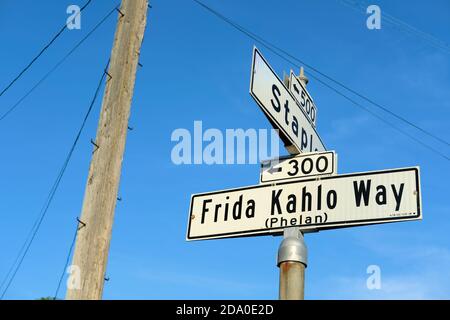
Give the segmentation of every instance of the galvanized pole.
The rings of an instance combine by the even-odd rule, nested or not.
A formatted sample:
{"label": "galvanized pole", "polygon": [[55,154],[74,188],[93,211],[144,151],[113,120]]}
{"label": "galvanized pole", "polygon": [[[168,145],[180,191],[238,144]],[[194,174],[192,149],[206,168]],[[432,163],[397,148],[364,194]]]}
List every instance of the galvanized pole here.
{"label": "galvanized pole", "polygon": [[[304,293],[305,271],[307,264],[307,248],[304,239],[303,234],[298,227],[291,227],[284,230],[283,238],[278,251],[277,265],[280,269],[279,298],[281,300],[304,300]],[[300,71],[299,80],[306,86],[308,79],[304,74],[303,67]]]}
{"label": "galvanized pole", "polygon": [[278,259],[277,264],[280,269],[279,300],[304,300],[304,289],[305,269],[307,265],[307,251],[302,232],[296,227],[292,227],[284,229],[284,238],[280,245],[278,252]]}

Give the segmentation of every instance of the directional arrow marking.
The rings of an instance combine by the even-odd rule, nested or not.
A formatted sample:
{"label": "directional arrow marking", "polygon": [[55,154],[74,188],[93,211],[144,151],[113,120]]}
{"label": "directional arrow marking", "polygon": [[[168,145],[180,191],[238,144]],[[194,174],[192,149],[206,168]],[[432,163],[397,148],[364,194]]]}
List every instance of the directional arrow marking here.
{"label": "directional arrow marking", "polygon": [[262,162],[261,168],[260,181],[261,183],[272,182],[276,181],[297,179],[314,176],[315,177],[321,177],[336,174],[337,172],[337,163],[335,151],[325,151],[327,152],[304,153],[294,156],[282,157]]}
{"label": "directional arrow marking", "polygon": [[[260,107],[275,129],[279,130],[280,137],[288,148],[291,146],[296,150],[287,149],[296,154],[304,152],[325,151],[326,149],[304,108],[299,105],[291,92],[279,78],[257,49],[254,49],[250,88],[250,93]],[[305,99],[305,105],[310,99]]]}

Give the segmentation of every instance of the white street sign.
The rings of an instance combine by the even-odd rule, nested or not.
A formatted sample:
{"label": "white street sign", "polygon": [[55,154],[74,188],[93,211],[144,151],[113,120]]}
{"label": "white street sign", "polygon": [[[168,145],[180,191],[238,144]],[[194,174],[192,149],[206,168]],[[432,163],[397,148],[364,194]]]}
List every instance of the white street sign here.
{"label": "white street sign", "polygon": [[253,53],[253,58],[250,89],[250,93],[273,125],[275,129],[279,129],[280,136],[284,143],[288,146],[292,145],[295,149],[296,153],[320,151],[325,151],[326,149],[314,127],[310,122],[306,112],[297,104],[295,99],[263,57],[255,46]]}
{"label": "white street sign", "polygon": [[235,189],[192,195],[187,235],[187,240],[195,240],[279,233],[286,227],[297,226],[301,231],[326,229],[362,225],[422,219],[419,173],[419,167],[330,176],[319,179],[313,178],[301,181],[291,181],[270,185],[266,184]]}
{"label": "white street sign", "polygon": [[296,100],[298,105],[302,107],[304,111],[307,115],[310,122],[316,127],[317,109],[315,104],[312,98],[304,86],[299,80],[291,69],[290,75],[289,86],[290,91]]}
{"label": "white street sign", "polygon": [[298,179],[312,176],[319,177],[337,174],[337,161],[335,151],[326,151],[328,152],[310,153],[304,153],[294,156],[282,157],[261,162],[260,183],[266,183],[268,182]]}

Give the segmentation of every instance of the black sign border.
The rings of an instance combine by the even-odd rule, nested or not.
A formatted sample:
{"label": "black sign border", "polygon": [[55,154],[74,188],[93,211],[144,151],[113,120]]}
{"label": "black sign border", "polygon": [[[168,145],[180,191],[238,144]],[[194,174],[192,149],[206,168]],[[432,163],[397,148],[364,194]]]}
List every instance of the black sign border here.
{"label": "black sign border", "polygon": [[[331,173],[326,173],[304,176],[306,177],[299,176],[295,176],[291,177],[272,180],[268,180],[264,181],[262,179],[262,174],[264,166],[262,165],[265,163],[274,161],[277,159],[269,159],[271,160],[266,160],[261,162],[260,175],[260,183],[268,184],[273,183],[277,181],[284,181],[296,179],[294,180],[300,180],[304,181],[306,179],[310,179],[313,175],[314,177],[323,176],[327,176],[333,174]],[[278,160],[286,160],[301,157],[306,157],[316,155],[331,153],[332,157],[333,171],[336,170],[337,172],[336,156],[336,152],[331,150],[329,151],[325,151],[309,153],[302,153],[294,155],[284,156],[278,158]]]}
{"label": "black sign border", "polygon": [[[348,226],[357,226],[361,222],[365,222],[363,225],[377,224],[382,223],[416,219],[420,217],[422,213],[421,214],[420,171],[420,167],[411,167],[409,168],[405,168],[375,171],[339,175],[320,178],[320,180],[336,179],[359,176],[411,171],[415,171],[417,198],[417,214],[411,216],[377,219],[359,220],[328,223],[328,225],[343,224],[342,226],[335,226],[326,227],[327,224],[309,224],[308,227],[319,226],[318,230],[342,228]],[[210,195],[246,190],[270,187],[270,184],[258,185],[205,193],[197,194],[191,196],[190,210],[186,240],[195,240],[221,238],[245,237],[252,236],[269,235],[277,232],[273,230],[283,230],[283,227],[268,229],[267,228],[249,231],[247,233],[243,232],[231,232],[204,236],[190,237],[191,224],[191,220],[194,198],[201,196]],[[315,178],[298,181],[292,181],[275,183],[271,186],[279,186],[287,184],[314,181],[318,180]],[[300,228],[302,226],[294,226]]]}
{"label": "black sign border", "polygon": [[300,101],[297,100],[293,94],[291,88],[293,85],[291,79],[295,79],[295,80],[301,87],[306,93],[312,104],[312,107],[314,107],[316,115],[315,122],[314,124],[312,121],[312,119],[310,119],[310,117],[307,118],[311,120],[310,121],[309,121],[314,128],[317,126],[317,116],[318,112],[317,107],[314,101],[309,93],[305,87],[297,77],[291,69],[290,73],[289,90],[292,94],[292,97],[293,95],[296,102],[298,106],[299,104],[301,108],[302,107]]}
{"label": "black sign border", "polygon": [[[263,104],[257,97],[253,92],[254,73],[255,63],[255,57],[257,53],[271,71],[275,77],[284,88],[291,97],[296,105],[301,111],[306,118],[307,121],[311,126],[319,140],[325,150],[327,150],[326,146],[318,133],[315,126],[311,124],[307,115],[305,111],[298,105],[297,101],[288,88],[284,84],[258,49],[254,47],[252,62],[251,75],[250,90],[250,94],[256,102],[274,128],[279,130],[283,134],[279,136],[287,146],[292,145],[302,153],[301,146],[297,144],[283,128],[270,113]],[[312,149],[311,152],[315,152]]]}

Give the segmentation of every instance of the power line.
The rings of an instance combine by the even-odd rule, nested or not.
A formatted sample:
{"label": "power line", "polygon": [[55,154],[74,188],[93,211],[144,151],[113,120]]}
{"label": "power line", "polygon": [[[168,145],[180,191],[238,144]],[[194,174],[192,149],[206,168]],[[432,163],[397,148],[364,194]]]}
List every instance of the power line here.
{"label": "power line", "polygon": [[[327,79],[340,86],[352,93],[360,97],[400,120],[443,143],[450,146],[448,142],[434,135],[396,114],[361,94],[348,87],[301,60],[292,55],[281,48],[273,44],[245,28],[201,2],[197,0],[192,0],[217,17],[229,24],[236,29],[247,36],[261,44],[269,50],[284,60],[298,67],[300,67],[291,60],[294,60],[304,65],[313,71],[321,75]],[[447,160],[450,160],[450,158],[434,148],[414,137],[405,131],[400,129],[390,122],[384,119],[372,112],[367,108],[358,103],[343,93],[327,84],[315,76],[311,75],[314,78],[354,104],[360,107],[398,131],[412,139],[418,143],[439,155]],[[284,55],[280,54],[279,52],[283,53]]]}
{"label": "power line", "polygon": [[281,52],[292,59],[302,64],[308,68],[350,92],[354,94],[373,105],[394,117],[403,122],[411,126],[425,134],[446,145],[450,146],[449,142],[439,137],[415,124],[401,116],[393,112],[388,108],[381,105],[373,100],[349,87],[337,80],[333,78],[318,70],[318,69],[294,56],[283,49],[273,44],[259,36],[253,33],[229,19],[225,17],[213,9],[209,7],[197,0],[193,0],[220,18],[233,26],[242,32],[246,31],[252,38],[255,37],[261,40],[263,40],[277,50]]}
{"label": "power line", "polygon": [[[0,117],[0,121],[7,117],[23,100],[27,97],[47,78],[72,54],[76,51],[76,49],[94,33],[109,17],[118,7],[117,4],[113,9],[98,22],[95,27],[90,30],[87,35],[72,48],[48,73],[42,78],[15,104],[4,114]],[[23,251],[27,248],[28,239],[32,236],[34,229],[40,224],[40,220],[38,218],[35,222],[28,235],[14,262],[0,285],[0,289],[3,287],[21,256]],[[57,184],[59,176],[58,177],[50,192],[51,193]],[[45,201],[48,202],[49,198]],[[3,295],[0,298],[2,300]],[[42,214],[42,209],[40,214]]]}
{"label": "power line", "polygon": [[373,100],[362,94],[361,94],[342,83],[334,79],[313,67],[307,64],[301,60],[295,57],[279,47],[273,46],[275,48],[289,57],[306,66],[310,69],[343,88],[359,97],[394,117],[403,122],[423,133],[448,146],[450,146],[450,143],[443,139],[424,129],[401,116],[395,113],[388,108],[381,105]]}
{"label": "power line", "polygon": [[[389,121],[385,119],[380,116],[351,98],[317,77],[312,74],[310,74],[311,77],[328,88],[349,101],[356,106],[370,114],[399,132],[433,152],[447,160],[450,160],[450,158],[436,149],[424,143],[407,132],[399,128]],[[270,43],[252,33],[247,34],[257,41],[270,51],[279,57],[300,69],[300,66],[291,60],[278,53]]]}
{"label": "power line", "polygon": [[[320,83],[352,103],[359,108],[367,112],[376,118],[389,126],[399,132],[408,137],[414,141],[445,159],[450,161],[450,157],[440,152],[440,151],[421,141],[412,135],[398,127],[389,121],[383,118],[369,109],[330,85],[311,73],[310,76]],[[284,50],[280,49],[258,36],[246,30],[247,31],[243,31],[254,40],[262,44],[266,48],[277,56],[298,68],[301,66],[290,60],[279,53],[274,49],[277,49],[287,54]],[[244,28],[238,25],[237,24],[237,28]]]}
{"label": "power line", "polygon": [[[0,296],[1,301],[9,288],[22,264],[36,236],[50,206],[58,188],[72,156],[88,118],[92,110],[106,75],[106,71],[103,71],[102,76],[99,82],[94,95],[78,132],[67,155],[62,167],[59,172],[55,181],[39,214],[37,219],[34,224],[15,260],[1,284],[0,289],[6,284],[6,285]],[[104,70],[107,70],[109,63],[109,62]]]}
{"label": "power line", "polygon": [[0,117],[0,121],[4,120],[7,117],[36,89],[54,72],[83,44],[112,14],[117,10],[118,6],[117,4],[113,9],[106,14],[76,45],[57,63],[29,90],[13,105],[4,113]]}
{"label": "power line", "polygon": [[[38,54],[27,64],[11,82],[0,92],[0,97],[13,86],[14,83],[19,80],[19,79],[27,70],[31,68],[31,67],[44,53],[63,33],[67,28],[67,24],[65,24],[48,43],[48,44],[44,46]],[[92,0],[88,0],[87,2],[80,10],[77,14],[76,17],[92,2]]]}
{"label": "power line", "polygon": [[340,95],[357,106],[391,127],[414,141],[419,144],[440,156],[449,161],[450,161],[450,157],[449,157],[442,153],[438,150],[426,144],[407,132],[399,128],[392,123],[385,119],[380,116],[364,106],[360,104],[346,95],[340,92],[336,89],[332,87],[328,84],[313,75],[311,75],[314,79],[327,87],[331,90]]}
{"label": "power line", "polygon": [[[409,34],[423,39],[436,48],[443,50],[446,53],[450,53],[450,45],[444,41],[441,40],[395,17],[382,10],[382,19],[387,22],[394,27],[396,27],[402,31]],[[360,1],[362,2],[347,0],[336,0],[339,2],[347,6],[362,12],[366,13],[366,9],[368,6],[368,1]],[[362,3],[365,2],[365,4]]]}

